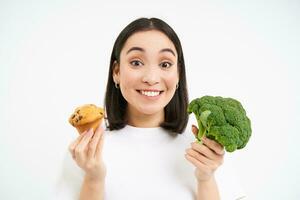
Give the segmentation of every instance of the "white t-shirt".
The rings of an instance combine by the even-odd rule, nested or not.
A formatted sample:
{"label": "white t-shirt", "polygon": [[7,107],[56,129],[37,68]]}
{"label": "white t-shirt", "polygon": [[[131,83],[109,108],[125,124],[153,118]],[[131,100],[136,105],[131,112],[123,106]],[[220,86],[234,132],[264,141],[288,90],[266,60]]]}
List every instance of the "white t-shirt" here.
{"label": "white t-shirt", "polygon": [[[103,150],[103,158],[106,165],[107,171],[105,182],[105,200],[163,200],[167,199],[178,200],[195,200],[197,183],[194,173],[195,167],[184,158],[185,150],[190,147],[190,143],[196,141],[190,130],[176,136],[172,135],[164,129],[159,127],[151,128],[139,128],[128,125],[122,129],[115,131],[105,131],[105,140]],[[68,153],[63,164],[63,169],[57,187],[55,199],[73,200],[79,199],[79,195],[84,176],[83,170],[77,166]],[[219,167],[215,173],[216,179],[222,200],[229,200],[240,199],[245,196],[242,188],[237,181],[232,167],[225,159],[224,164]]]}

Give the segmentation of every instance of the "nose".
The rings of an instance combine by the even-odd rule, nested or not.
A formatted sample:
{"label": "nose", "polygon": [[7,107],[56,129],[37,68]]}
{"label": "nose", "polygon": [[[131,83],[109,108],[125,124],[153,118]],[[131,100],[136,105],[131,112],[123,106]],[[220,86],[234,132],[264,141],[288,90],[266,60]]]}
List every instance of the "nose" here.
{"label": "nose", "polygon": [[156,67],[148,67],[146,71],[145,69],[142,80],[143,82],[148,84],[150,85],[154,85],[158,83],[159,83],[160,79],[160,75],[159,71],[154,68]]}

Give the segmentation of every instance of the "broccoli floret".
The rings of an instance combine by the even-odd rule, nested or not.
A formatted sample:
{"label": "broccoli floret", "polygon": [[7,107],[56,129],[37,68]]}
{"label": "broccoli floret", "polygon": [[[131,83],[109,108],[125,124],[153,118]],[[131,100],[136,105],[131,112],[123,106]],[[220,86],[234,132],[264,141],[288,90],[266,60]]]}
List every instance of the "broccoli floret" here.
{"label": "broccoli floret", "polygon": [[250,137],[252,132],[251,127],[251,123],[250,119],[246,116],[246,112],[240,102],[232,98],[225,98],[218,96],[203,96],[203,97],[192,100],[188,106],[188,110],[187,110],[189,114],[194,113],[196,117],[198,124],[199,130],[196,138],[198,142],[201,142],[201,138],[205,136],[216,141],[225,147],[226,152],[232,152],[237,149],[241,149],[245,147]]}

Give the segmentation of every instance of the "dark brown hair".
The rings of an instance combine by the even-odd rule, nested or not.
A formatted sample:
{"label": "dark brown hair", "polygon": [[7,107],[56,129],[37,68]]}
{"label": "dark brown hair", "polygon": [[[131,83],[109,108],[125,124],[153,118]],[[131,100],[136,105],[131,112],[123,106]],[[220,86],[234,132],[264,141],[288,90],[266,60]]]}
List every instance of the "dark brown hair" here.
{"label": "dark brown hair", "polygon": [[140,18],[135,20],[125,27],[118,36],[114,44],[113,49],[111,54],[110,65],[106,90],[105,99],[106,118],[108,122],[107,127],[108,125],[109,130],[117,130],[123,128],[127,123],[125,118],[126,114],[127,102],[122,95],[120,89],[116,88],[113,79],[114,62],[120,63],[120,53],[127,39],[132,35],[137,32],[152,30],[157,30],[165,34],[173,43],[176,49],[178,56],[179,81],[177,90],[171,100],[164,109],[165,113],[165,118],[164,122],[160,124],[161,127],[170,131],[178,133],[182,133],[185,129],[188,121],[187,107],[188,103],[188,96],[186,78],[184,58],[180,41],[174,30],[165,22],[157,18]]}

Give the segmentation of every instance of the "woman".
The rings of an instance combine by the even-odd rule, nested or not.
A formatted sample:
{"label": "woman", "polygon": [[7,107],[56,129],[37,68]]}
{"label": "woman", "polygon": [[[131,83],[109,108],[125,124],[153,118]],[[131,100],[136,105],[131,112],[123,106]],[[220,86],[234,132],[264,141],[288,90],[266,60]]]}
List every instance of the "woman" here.
{"label": "woman", "polygon": [[[70,144],[69,149],[73,159],[82,170],[82,183],[78,196],[82,199],[106,199],[110,200],[119,199],[195,199],[208,200],[220,199],[220,194],[214,174],[218,167],[223,163],[224,153],[223,147],[214,141],[205,138],[202,144],[196,143],[191,133],[185,131],[188,120],[187,108],[188,102],[184,59],[180,41],[173,29],[162,20],[155,18],[140,18],[130,23],[119,35],[115,42],[111,56],[109,73],[105,99],[105,106],[107,118],[107,132],[101,127],[94,131],[90,130],[80,135],[75,141]],[[198,127],[192,126],[192,132],[197,135]]]}

